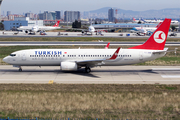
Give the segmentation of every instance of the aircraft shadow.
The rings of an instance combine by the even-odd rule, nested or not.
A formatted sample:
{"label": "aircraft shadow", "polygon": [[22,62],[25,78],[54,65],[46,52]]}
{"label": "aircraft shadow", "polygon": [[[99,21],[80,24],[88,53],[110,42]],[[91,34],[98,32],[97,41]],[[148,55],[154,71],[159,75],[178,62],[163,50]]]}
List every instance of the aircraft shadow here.
{"label": "aircraft shadow", "polygon": [[35,70],[31,69],[33,70],[28,69],[27,71],[27,69],[23,69],[23,71],[19,72],[17,68],[17,71],[16,69],[10,70],[12,69],[0,69],[0,74],[6,73],[6,74],[10,73],[8,74],[33,74],[31,73],[39,74],[43,74],[41,73],[47,74],[45,73],[50,74],[48,73],[55,74],[63,74],[61,73],[66,74],[67,72],[67,75],[72,74],[83,76],[97,78],[101,78],[97,76],[92,74],[93,73],[86,73],[84,69],[81,69],[77,71],[62,71],[58,69],[59,70],[44,70],[38,69],[40,70]]}
{"label": "aircraft shadow", "polygon": [[39,69],[37,70],[32,69],[32,70],[30,69],[26,70],[28,69],[23,69],[23,71],[21,72],[18,71],[18,69],[12,69],[14,70],[8,69],[0,69],[0,74],[6,74],[4,73],[9,74],[7,73],[12,74],[33,74],[31,73],[37,74],[41,74],[42,76],[42,72],[44,74],[48,73],[47,74],[51,73],[49,74],[68,74],[66,75],[72,74],[82,76],[94,78],[101,78],[97,75],[94,74],[97,73],[103,73],[103,74],[107,72],[107,73],[109,72],[113,75],[138,75],[139,73],[152,74],[159,74],[157,70],[157,72],[150,70],[152,69],[140,70],[98,70],[92,69],[92,72],[90,73],[86,73],[84,69],[80,69],[77,71],[70,71],[64,72],[66,71],[60,71],[59,69],[51,70],[45,69],[47,70],[42,69],[44,70]]}

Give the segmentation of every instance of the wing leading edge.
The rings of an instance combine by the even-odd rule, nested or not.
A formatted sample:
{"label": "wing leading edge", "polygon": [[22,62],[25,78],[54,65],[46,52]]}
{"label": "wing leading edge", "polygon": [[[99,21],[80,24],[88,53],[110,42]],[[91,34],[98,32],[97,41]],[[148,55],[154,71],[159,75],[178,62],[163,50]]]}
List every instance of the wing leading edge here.
{"label": "wing leading edge", "polygon": [[108,60],[115,60],[117,58],[120,48],[120,46],[114,53],[111,58],[107,59],[101,59],[89,60],[75,61],[79,66],[88,66],[86,65],[91,66],[99,66],[103,64],[104,64],[103,61]]}

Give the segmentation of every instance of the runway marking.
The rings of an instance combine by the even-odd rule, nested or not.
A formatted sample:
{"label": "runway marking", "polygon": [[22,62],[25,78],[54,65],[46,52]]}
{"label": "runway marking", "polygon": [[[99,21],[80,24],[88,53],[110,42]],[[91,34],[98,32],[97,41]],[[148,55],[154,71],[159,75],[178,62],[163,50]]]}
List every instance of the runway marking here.
{"label": "runway marking", "polygon": [[51,80],[47,83],[49,84],[53,84],[54,82],[54,80]]}
{"label": "runway marking", "polygon": [[163,79],[164,78],[180,78],[180,75],[161,75]]}

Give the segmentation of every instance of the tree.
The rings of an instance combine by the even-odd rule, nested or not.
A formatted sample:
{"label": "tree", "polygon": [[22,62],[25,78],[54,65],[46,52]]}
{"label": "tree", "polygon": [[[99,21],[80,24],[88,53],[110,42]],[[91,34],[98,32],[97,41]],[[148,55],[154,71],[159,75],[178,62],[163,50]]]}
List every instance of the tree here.
{"label": "tree", "polygon": [[72,28],[81,28],[81,22],[79,20],[79,23],[76,19],[75,22],[72,23]]}

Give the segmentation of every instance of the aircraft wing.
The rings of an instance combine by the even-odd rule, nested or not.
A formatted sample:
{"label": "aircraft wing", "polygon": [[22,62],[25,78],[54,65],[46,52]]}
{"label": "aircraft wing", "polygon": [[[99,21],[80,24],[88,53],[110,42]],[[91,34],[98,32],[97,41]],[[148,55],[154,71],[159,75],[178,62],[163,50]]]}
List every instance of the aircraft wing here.
{"label": "aircraft wing", "polygon": [[76,63],[80,66],[92,66],[90,67],[101,65],[104,63],[102,62],[106,59],[101,59],[97,60],[88,60],[80,61],[76,61]]}
{"label": "aircraft wing", "polygon": [[100,59],[92,60],[88,60],[76,61],[76,63],[80,66],[90,66],[91,67],[95,66],[99,66],[103,64],[104,64],[103,61],[108,60],[115,60],[117,58],[120,48],[120,46],[111,57],[112,58],[104,59]]}

